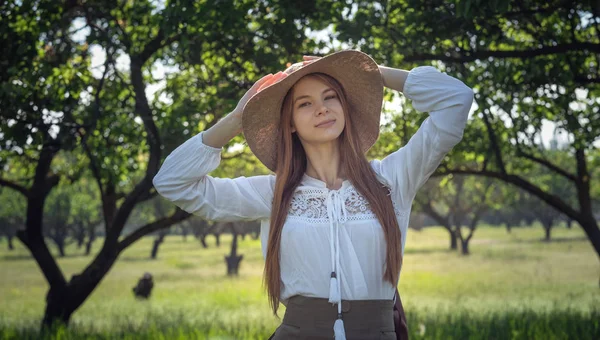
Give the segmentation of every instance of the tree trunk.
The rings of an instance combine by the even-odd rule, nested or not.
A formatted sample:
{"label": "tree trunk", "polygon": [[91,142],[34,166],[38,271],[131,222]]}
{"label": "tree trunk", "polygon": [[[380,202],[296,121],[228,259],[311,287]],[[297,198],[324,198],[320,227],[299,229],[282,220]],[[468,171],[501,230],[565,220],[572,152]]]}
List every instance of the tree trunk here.
{"label": "tree trunk", "polygon": [[451,250],[455,250],[458,248],[457,237],[456,233],[455,232],[452,227],[447,225],[443,225],[444,228],[449,232],[450,240],[450,248]]}
{"label": "tree trunk", "polygon": [[92,245],[95,240],[96,236],[95,230],[95,226],[90,226],[88,229],[88,238],[86,243],[85,254],[86,256],[90,255]]}
{"label": "tree trunk", "polygon": [[94,239],[88,239],[85,246],[85,255],[88,256],[90,255],[91,251],[91,249]]}
{"label": "tree trunk", "polygon": [[547,225],[544,225],[545,232],[545,236],[544,241],[546,242],[550,242],[551,240],[551,231],[552,227]]}
{"label": "tree trunk", "polygon": [[507,233],[511,233],[511,224],[507,222],[508,223],[505,223],[506,228],[507,232]]}
{"label": "tree trunk", "polygon": [[65,243],[63,239],[56,239],[55,242],[57,246],[59,253],[60,257],[65,257]]}
{"label": "tree trunk", "polygon": [[566,223],[566,225],[567,229],[571,229],[572,228],[572,224],[573,220],[569,218],[567,218]]}
{"label": "tree trunk", "polygon": [[469,244],[469,238],[467,238],[461,240],[461,254],[464,255],[470,255]]}
{"label": "tree trunk", "polygon": [[592,214],[588,216],[579,221],[578,221],[588,237],[594,248],[598,256],[600,257],[600,229]]}
{"label": "tree trunk", "polygon": [[113,250],[103,251],[94,260],[80,275],[73,275],[68,284],[60,285],[50,288],[46,296],[46,306],[41,326],[44,330],[55,324],[60,323],[68,325],[73,312],[77,310],[95,289],[106,274],[113,266],[118,256]]}
{"label": "tree trunk", "polygon": [[46,295],[46,306],[41,326],[44,329],[55,327],[61,324],[68,326],[70,318],[76,307],[71,306],[71,301],[66,287],[62,287],[58,288],[50,288]]}
{"label": "tree trunk", "polygon": [[216,239],[216,246],[219,247],[220,247],[220,235],[219,233],[215,233],[214,235]]}
{"label": "tree trunk", "polygon": [[77,245],[77,249],[81,249],[85,242],[85,229],[83,225],[78,225],[76,228],[75,239],[76,237]]}
{"label": "tree trunk", "polygon": [[450,235],[450,250],[454,250],[458,249],[458,239],[456,235],[456,233],[452,227],[447,225],[444,225],[444,227],[448,232]]}
{"label": "tree trunk", "polygon": [[8,235],[6,236],[8,243],[8,250],[14,250],[13,240],[13,236],[12,235]]}
{"label": "tree trunk", "polygon": [[237,276],[239,268],[240,263],[243,258],[243,255],[237,255],[237,234],[234,230],[232,233],[233,237],[231,249],[231,252],[229,256],[225,256],[225,260],[227,265],[227,276]]}
{"label": "tree trunk", "polygon": [[[540,216],[540,222],[541,222],[544,229],[544,233],[545,237],[544,238],[544,242],[550,242],[551,240],[551,230],[554,223],[554,218],[549,215],[547,211],[545,216]],[[542,214],[545,212],[540,212]]]}
{"label": "tree trunk", "polygon": [[199,235],[198,239],[199,239],[204,249],[208,248],[208,246],[206,242],[206,234],[201,234],[203,235]]}
{"label": "tree trunk", "polygon": [[465,237],[463,235],[460,222],[458,222],[455,227],[454,231],[455,231],[456,238],[460,241],[461,247],[461,254],[464,255],[468,255],[470,254],[469,247],[469,242],[473,234],[473,229],[470,229],[470,231],[469,236]]}
{"label": "tree trunk", "polygon": [[167,234],[161,233],[160,235],[155,238],[151,252],[151,259],[156,259],[158,251],[160,246],[163,242],[166,235]]}
{"label": "tree trunk", "polygon": [[185,242],[187,241],[187,237],[189,233],[189,227],[185,226],[182,226],[181,229],[183,240]]}
{"label": "tree trunk", "polygon": [[450,231],[450,249],[453,250],[457,250],[458,248],[457,236],[456,235],[453,231]]}

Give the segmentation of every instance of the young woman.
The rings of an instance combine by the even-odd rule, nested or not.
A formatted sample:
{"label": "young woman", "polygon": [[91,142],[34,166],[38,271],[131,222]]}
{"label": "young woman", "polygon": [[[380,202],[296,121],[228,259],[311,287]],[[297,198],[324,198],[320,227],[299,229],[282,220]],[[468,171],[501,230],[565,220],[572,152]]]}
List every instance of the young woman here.
{"label": "young woman", "polygon": [[[446,154],[461,140],[473,99],[473,91],[460,81],[429,66],[421,66],[408,71],[377,65],[369,56],[359,51],[349,50],[331,54],[322,58],[309,57],[281,72],[261,78],[243,97],[233,111],[213,126],[186,141],[167,157],[153,182],[157,192],[184,210],[211,220],[261,220],[261,240],[265,266],[264,277],[271,307],[276,316],[280,301],[287,307],[282,323],[270,338],[275,339],[364,339],[396,339],[393,316],[394,297],[399,278],[411,206],[417,191],[432,174]],[[378,138],[384,86],[401,92],[411,100],[416,110],[430,113],[407,144],[381,160],[367,161],[365,154]],[[274,174],[230,179],[212,177],[207,175],[219,165],[222,147],[242,131],[251,150]]]}

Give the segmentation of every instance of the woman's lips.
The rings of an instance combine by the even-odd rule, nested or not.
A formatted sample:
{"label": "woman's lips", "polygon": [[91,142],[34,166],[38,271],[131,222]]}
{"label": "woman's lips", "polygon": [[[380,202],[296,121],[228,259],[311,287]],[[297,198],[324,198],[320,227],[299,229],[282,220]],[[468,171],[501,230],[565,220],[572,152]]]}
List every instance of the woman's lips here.
{"label": "woman's lips", "polygon": [[336,120],[333,120],[323,123],[320,124],[315,127],[327,127],[332,125],[335,121]]}

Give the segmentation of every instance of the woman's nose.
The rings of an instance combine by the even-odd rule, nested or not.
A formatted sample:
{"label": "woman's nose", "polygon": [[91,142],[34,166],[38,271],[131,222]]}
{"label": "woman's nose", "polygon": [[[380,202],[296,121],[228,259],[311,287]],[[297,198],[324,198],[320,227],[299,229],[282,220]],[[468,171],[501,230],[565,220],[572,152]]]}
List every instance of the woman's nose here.
{"label": "woman's nose", "polygon": [[319,103],[319,109],[317,111],[318,114],[324,113],[328,112],[328,107],[324,104],[326,103],[323,102]]}

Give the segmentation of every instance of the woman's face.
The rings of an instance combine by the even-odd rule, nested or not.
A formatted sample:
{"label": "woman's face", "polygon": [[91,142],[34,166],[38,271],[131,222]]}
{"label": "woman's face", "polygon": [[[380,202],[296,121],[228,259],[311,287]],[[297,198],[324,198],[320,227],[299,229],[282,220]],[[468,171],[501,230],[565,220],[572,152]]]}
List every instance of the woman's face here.
{"label": "woman's face", "polygon": [[[335,91],[328,85],[317,78],[309,75],[302,78],[294,85],[293,91],[292,132],[296,132],[301,141],[305,143],[317,143],[328,142],[337,139],[344,129],[345,123],[344,114],[340,99]],[[334,122],[318,126],[320,124],[332,120]]]}

